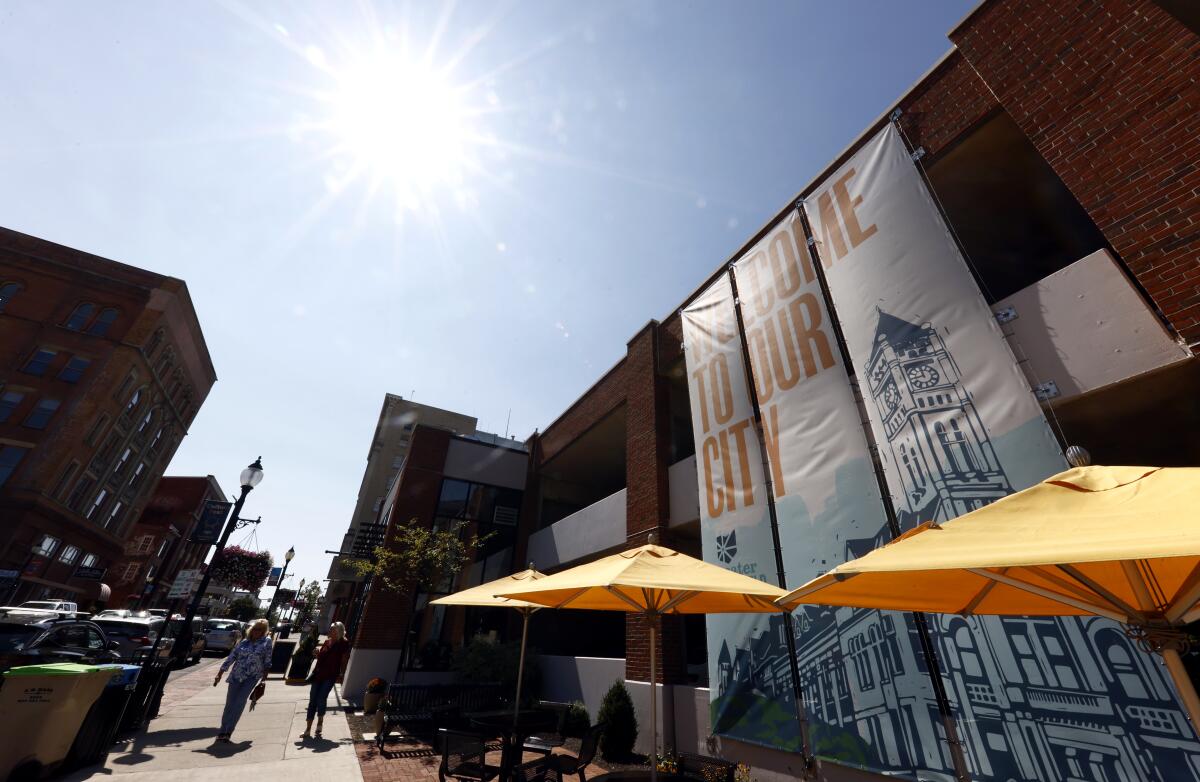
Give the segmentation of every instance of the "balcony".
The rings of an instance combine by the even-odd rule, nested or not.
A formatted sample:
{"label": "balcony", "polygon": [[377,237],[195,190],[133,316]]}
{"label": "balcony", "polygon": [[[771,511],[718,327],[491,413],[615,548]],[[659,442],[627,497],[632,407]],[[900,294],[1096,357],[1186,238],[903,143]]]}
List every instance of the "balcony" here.
{"label": "balcony", "polygon": [[992,305],[1003,333],[1036,395],[1043,401],[1055,404],[1188,360],[1190,353],[1173,339],[1107,250],[1099,250]]}
{"label": "balcony", "polygon": [[626,539],[626,490],[622,489],[532,534],[529,539],[527,556],[537,569],[545,571],[595,553],[622,546]]}

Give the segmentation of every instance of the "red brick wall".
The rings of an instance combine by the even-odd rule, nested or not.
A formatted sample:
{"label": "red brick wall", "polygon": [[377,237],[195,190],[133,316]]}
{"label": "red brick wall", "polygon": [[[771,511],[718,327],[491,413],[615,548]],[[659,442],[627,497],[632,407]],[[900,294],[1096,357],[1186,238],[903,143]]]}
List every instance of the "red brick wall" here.
{"label": "red brick wall", "polygon": [[626,363],[624,359],[599,380],[541,434],[542,463],[551,460],[555,455],[618,407],[625,401]]}
{"label": "red brick wall", "polygon": [[[630,546],[644,544],[650,531],[656,533],[660,544],[671,546],[667,528],[670,516],[668,474],[669,421],[666,383],[658,370],[659,336],[657,322],[650,322],[628,343],[625,367],[626,410],[627,532]],[[685,662],[683,653],[682,622],[678,617],[663,617],[658,648],[658,680],[667,683],[684,682]],[[650,662],[648,631],[643,618],[629,614],[626,623],[626,677],[633,680],[648,681]]]}
{"label": "red brick wall", "polygon": [[982,8],[950,35],[960,51],[1086,210],[1171,323],[1192,344],[1200,338],[1200,139],[1200,38],[1152,2],[1133,0],[1092,0],[1085,2],[1034,0],[998,0]]}
{"label": "red brick wall", "polygon": [[[414,430],[405,466],[393,495],[392,510],[384,545],[394,547],[396,527],[414,518],[423,525],[430,526],[435,516],[442,478],[442,474],[451,434],[443,430],[417,426]],[[403,647],[403,638],[412,605],[412,595],[389,590],[377,578],[366,601],[354,643],[356,647],[378,649],[398,649]]]}
{"label": "red brick wall", "polygon": [[909,93],[899,102],[902,112],[899,122],[904,132],[914,147],[923,147],[931,159],[950,146],[965,133],[999,108],[998,101],[959,52],[954,51]]}

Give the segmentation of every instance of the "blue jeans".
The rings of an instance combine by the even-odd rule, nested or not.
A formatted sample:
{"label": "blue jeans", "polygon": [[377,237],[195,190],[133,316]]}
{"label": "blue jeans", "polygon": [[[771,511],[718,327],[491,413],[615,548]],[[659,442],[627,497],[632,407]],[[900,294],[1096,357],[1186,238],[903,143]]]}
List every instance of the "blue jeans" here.
{"label": "blue jeans", "polygon": [[253,677],[247,680],[238,682],[229,679],[226,701],[222,716],[220,733],[227,736],[231,734],[243,713],[248,699],[260,680]]}
{"label": "blue jeans", "polygon": [[307,711],[307,721],[312,721],[314,714],[319,716],[323,719],[326,713],[326,700],[335,682],[335,678],[325,680],[314,680],[310,687],[310,696]]}

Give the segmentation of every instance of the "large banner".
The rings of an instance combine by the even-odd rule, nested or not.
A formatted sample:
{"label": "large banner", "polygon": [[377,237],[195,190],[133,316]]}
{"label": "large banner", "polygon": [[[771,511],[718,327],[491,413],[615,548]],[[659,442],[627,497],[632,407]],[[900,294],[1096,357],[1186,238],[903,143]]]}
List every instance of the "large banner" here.
{"label": "large banner", "polygon": [[[723,275],[682,312],[682,317],[700,496],[700,525],[704,560],[776,585],[775,549],[770,523],[760,444],[756,433],[730,279]],[[719,614],[706,617],[713,733],[724,734],[792,750],[800,749],[799,727],[788,702],[766,694],[758,687],[754,640],[770,634],[772,615],[754,614]],[[791,687],[787,666],[770,668],[771,692]]]}
{"label": "large banner", "polygon": [[[747,346],[762,419],[788,587],[797,586],[888,540],[887,524],[861,418],[797,213],[792,214],[733,265]],[[935,695],[926,671],[911,614],[806,605],[795,612],[793,624],[802,688],[814,754],[857,766],[913,776],[940,752]],[[758,663],[752,674],[755,690],[785,703],[792,701],[782,618],[771,618],[772,631],[736,648]],[[761,734],[761,727],[744,719],[722,731],[740,739]]]}
{"label": "large banner", "polygon": [[[1064,468],[1062,455],[978,288],[895,129],[889,125],[829,177],[805,203],[834,306],[866,404],[890,491],[903,530],[927,520],[945,521],[1028,486]],[[934,639],[975,780],[1123,779],[1196,779],[1200,744],[1178,708],[1159,665],[1135,648],[1116,625],[1101,619],[933,616]],[[926,768],[951,779],[949,760]]]}

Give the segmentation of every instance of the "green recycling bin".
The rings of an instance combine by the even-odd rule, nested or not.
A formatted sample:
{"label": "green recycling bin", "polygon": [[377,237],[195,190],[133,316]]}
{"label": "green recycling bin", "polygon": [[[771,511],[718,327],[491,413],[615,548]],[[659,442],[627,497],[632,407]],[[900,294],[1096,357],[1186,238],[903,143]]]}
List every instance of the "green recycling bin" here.
{"label": "green recycling bin", "polygon": [[72,663],[14,667],[3,674],[3,685],[0,689],[0,725],[4,726],[5,740],[0,743],[0,779],[7,779],[17,770],[21,776],[33,776],[57,767],[66,757],[85,717],[115,673],[110,669]]}

